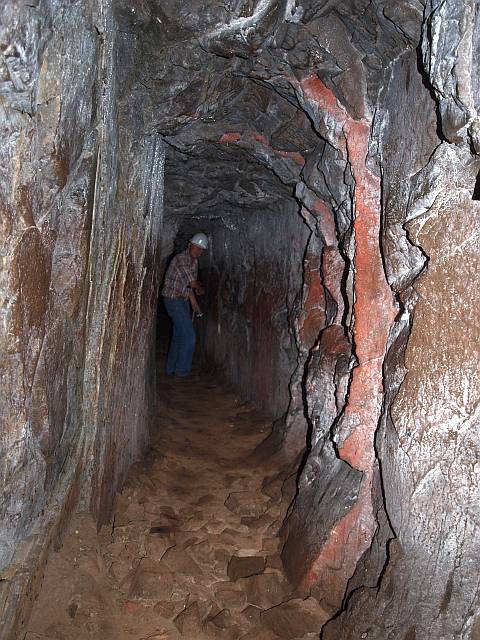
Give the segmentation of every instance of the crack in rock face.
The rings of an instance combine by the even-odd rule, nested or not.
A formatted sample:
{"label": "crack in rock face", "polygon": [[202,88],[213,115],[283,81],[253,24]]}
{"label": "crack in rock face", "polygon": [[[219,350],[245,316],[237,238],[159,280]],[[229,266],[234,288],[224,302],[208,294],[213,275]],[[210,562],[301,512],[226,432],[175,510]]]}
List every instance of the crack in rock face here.
{"label": "crack in rock face", "polygon": [[[1,237],[2,267],[0,278],[3,416],[0,567],[3,575],[5,638],[18,637],[40,583],[49,548],[58,545],[74,510],[89,510],[100,526],[111,520],[114,497],[132,464],[146,452],[155,388],[155,322],[158,294],[169,258],[200,230],[209,237],[209,249],[199,260],[205,315],[195,321],[202,361],[274,422],[255,455],[284,455],[297,464],[296,491],[279,524],[284,573],[305,600],[275,605],[285,620],[294,612],[318,624],[312,597],[330,617],[321,638],[473,640],[479,636],[478,525],[478,305],[479,205],[474,192],[479,173],[479,12],[476,0],[287,0],[173,0],[5,1],[0,9]],[[211,633],[223,634],[231,618],[218,610],[209,619]],[[287,633],[271,615],[257,613],[274,636]],[[175,627],[178,634],[199,616],[187,607]],[[149,591],[152,571],[139,569],[137,590]]]}

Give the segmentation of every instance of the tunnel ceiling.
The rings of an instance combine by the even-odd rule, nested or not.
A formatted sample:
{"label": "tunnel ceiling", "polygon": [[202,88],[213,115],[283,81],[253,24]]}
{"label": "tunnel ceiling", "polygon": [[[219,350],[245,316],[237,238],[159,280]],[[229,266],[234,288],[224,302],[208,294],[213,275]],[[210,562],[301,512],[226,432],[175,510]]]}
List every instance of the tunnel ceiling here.
{"label": "tunnel ceiling", "polygon": [[214,2],[142,1],[116,3],[116,16],[121,26],[123,65],[126,107],[140,113],[147,131],[160,133],[169,145],[167,157],[166,215],[207,217],[228,216],[254,208],[275,209],[279,202],[294,194],[295,185],[301,180],[319,196],[332,202],[335,208],[341,206],[342,195],[331,194],[328,176],[324,175],[335,162],[335,151],[328,148],[328,131],[314,130],[313,119],[302,101],[299,88],[305,79],[317,76],[356,119],[369,116],[379,94],[383,70],[400,52],[417,45],[424,3],[414,0],[407,1],[387,0],[373,3],[369,0],[280,2],[276,0]]}

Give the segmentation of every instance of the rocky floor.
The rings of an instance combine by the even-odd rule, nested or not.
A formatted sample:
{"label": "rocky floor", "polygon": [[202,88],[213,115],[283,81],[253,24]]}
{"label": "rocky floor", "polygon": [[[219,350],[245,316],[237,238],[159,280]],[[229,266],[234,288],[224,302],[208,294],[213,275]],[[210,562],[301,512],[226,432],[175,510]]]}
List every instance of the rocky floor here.
{"label": "rocky floor", "polygon": [[160,379],[159,406],[149,458],[133,468],[123,492],[117,496],[113,521],[98,534],[92,520],[86,513],[76,516],[60,552],[51,555],[41,592],[32,615],[26,640],[160,640],[189,639],[264,640],[317,638],[327,616],[314,598],[292,592],[281,570],[278,531],[295,488],[295,478],[286,462],[277,456],[260,455],[255,449],[269,433],[269,422],[220,386],[197,375],[187,382],[169,378]]}

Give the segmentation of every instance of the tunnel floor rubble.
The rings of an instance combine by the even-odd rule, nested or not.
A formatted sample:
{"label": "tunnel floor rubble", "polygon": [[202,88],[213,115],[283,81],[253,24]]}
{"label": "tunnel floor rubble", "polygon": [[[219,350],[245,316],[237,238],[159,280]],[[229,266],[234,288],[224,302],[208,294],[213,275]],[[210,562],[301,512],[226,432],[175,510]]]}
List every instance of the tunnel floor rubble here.
{"label": "tunnel floor rubble", "polygon": [[277,455],[260,455],[257,447],[269,434],[270,422],[217,384],[198,375],[187,381],[163,377],[159,381],[161,400],[155,420],[151,451],[145,461],[134,466],[122,493],[117,496],[112,522],[98,533],[89,514],[76,515],[60,552],[51,554],[40,595],[32,613],[26,640],[78,640],[97,638],[104,640],[242,639],[247,640],[303,639],[318,638],[323,623],[329,617],[313,597],[293,591],[282,573],[278,532],[295,490],[295,474],[288,462]]}

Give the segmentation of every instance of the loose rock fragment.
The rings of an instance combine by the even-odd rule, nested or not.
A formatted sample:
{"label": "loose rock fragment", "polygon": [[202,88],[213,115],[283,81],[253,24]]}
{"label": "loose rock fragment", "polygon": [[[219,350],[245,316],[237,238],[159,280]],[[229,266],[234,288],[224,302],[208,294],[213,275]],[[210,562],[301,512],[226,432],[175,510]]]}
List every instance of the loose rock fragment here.
{"label": "loose rock fragment", "polygon": [[220,583],[219,587],[215,589],[215,598],[224,608],[235,607],[241,607],[245,605],[246,601],[246,597],[243,591],[232,587],[231,583],[225,582],[227,583]]}
{"label": "loose rock fragment", "polygon": [[265,611],[260,614],[260,619],[263,624],[273,632],[285,640],[291,640],[292,638],[301,637],[309,633],[317,632],[319,634],[322,626],[331,616],[326,612],[321,607],[315,599],[310,597],[306,599],[293,599],[276,606]]}
{"label": "loose rock fragment", "polygon": [[174,624],[182,635],[193,638],[197,638],[196,634],[201,638],[202,630],[202,618],[199,607],[197,602],[193,602],[179,614],[177,616],[174,620]]}
{"label": "loose rock fragment", "polygon": [[158,613],[162,617],[168,619],[173,618],[177,613],[177,616],[179,612],[177,609],[180,607],[170,600],[163,600],[156,603],[154,607],[154,611]]}
{"label": "loose rock fragment", "polygon": [[241,613],[246,617],[249,622],[255,623],[257,626],[260,622],[260,615],[263,609],[252,605],[248,605]]}
{"label": "loose rock fragment", "polygon": [[132,577],[129,592],[130,599],[157,601],[159,598],[168,596],[172,593],[173,587],[173,577],[171,571],[164,565],[154,562],[149,559],[144,559],[138,565]]}
{"label": "loose rock fragment", "polygon": [[191,557],[187,552],[174,546],[173,548],[168,549],[162,558],[162,562],[173,571],[172,572],[185,574],[194,576],[198,576],[203,573],[201,568]]}
{"label": "loose rock fragment", "polygon": [[233,556],[230,560],[227,571],[228,576],[231,580],[235,581],[239,579],[255,575],[261,573],[265,569],[266,561],[264,557],[256,556],[251,556],[241,557]]}
{"label": "loose rock fragment", "polygon": [[246,591],[247,601],[251,604],[266,609],[279,604],[283,601],[290,589],[289,585],[280,573],[272,571],[266,572],[246,578],[242,578],[238,581]]}
{"label": "loose rock fragment", "polygon": [[232,492],[225,502],[225,505],[229,510],[238,515],[243,516],[259,517],[260,515],[264,514],[267,508],[265,496],[256,492],[242,491],[240,492]]}

